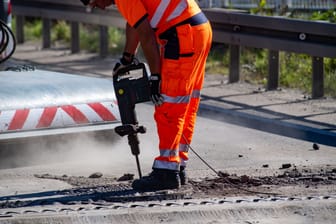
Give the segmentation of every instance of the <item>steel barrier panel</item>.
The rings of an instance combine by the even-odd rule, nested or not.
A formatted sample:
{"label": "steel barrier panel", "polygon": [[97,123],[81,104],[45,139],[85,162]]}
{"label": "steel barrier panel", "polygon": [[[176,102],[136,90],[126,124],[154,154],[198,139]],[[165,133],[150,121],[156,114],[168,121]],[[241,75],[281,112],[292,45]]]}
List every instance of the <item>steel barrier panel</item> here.
{"label": "steel barrier panel", "polygon": [[238,45],[260,48],[265,48],[273,50],[280,50],[301,53],[305,53],[314,56],[336,58],[336,24],[334,24],[323,22],[315,22],[299,20],[261,16],[248,15],[244,14],[228,12],[224,10],[203,10],[211,22],[214,33],[213,38],[214,42],[224,43]]}

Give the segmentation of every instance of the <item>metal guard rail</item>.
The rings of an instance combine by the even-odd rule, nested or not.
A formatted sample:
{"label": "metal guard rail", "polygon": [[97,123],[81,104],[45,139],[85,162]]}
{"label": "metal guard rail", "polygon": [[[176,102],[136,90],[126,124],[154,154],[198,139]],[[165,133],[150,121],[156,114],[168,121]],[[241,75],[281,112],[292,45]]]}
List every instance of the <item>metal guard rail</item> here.
{"label": "metal guard rail", "polygon": [[314,56],[336,58],[336,24],[321,22],[298,20],[276,17],[270,17],[253,15],[231,12],[219,9],[206,9],[205,12],[212,24],[214,31],[214,41],[217,42],[224,43],[247,46],[258,48],[264,48],[274,50],[280,50],[308,54]]}
{"label": "metal guard rail", "polygon": [[11,0],[13,10],[13,14],[17,16],[24,16],[39,17],[45,19],[53,19],[64,20],[72,22],[77,22],[107,26],[115,26],[120,28],[124,28],[125,24],[125,20],[121,17],[119,13],[116,9],[111,7],[106,10],[95,9],[91,9],[84,7],[82,3],[78,0],[73,1],[63,0],[59,0],[55,1],[51,0]]}
{"label": "metal guard rail", "polygon": [[[214,34],[213,41],[230,45],[230,65],[229,82],[235,82],[239,80],[240,65],[239,67],[240,47],[242,46],[269,49],[269,64],[267,89],[271,90],[278,88],[279,70],[279,51],[284,51],[307,54],[312,56],[313,75],[312,98],[318,98],[324,96],[323,83],[323,57],[336,58],[336,24],[324,22],[298,20],[276,17],[258,16],[235,12],[223,9],[202,9],[212,24]],[[43,21],[43,47],[50,47],[50,20],[53,19],[65,20],[71,22],[72,38],[71,49],[74,53],[79,51],[79,46],[78,23],[96,24],[100,26],[100,55],[105,56],[109,53],[107,52],[108,40],[107,27],[112,26],[122,28],[125,26],[125,21],[113,6],[104,11],[97,9],[93,9],[85,8],[79,1],[53,0],[12,0],[13,12],[17,19],[17,26],[16,35],[19,43],[24,41],[23,32],[24,16],[40,17]]]}

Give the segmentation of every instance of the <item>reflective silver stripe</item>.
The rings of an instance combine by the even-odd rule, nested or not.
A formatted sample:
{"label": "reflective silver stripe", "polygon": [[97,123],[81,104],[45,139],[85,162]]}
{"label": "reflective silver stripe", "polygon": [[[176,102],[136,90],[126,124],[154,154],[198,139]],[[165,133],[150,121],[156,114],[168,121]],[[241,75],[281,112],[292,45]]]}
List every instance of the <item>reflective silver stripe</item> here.
{"label": "reflective silver stripe", "polygon": [[178,150],[161,149],[160,149],[160,156],[167,157],[174,157],[178,156]]}
{"label": "reflective silver stripe", "polygon": [[162,0],[158,7],[157,8],[150,22],[152,28],[157,28],[158,23],[159,23],[162,18],[162,15],[163,17],[165,11],[170,3],[170,0]]}
{"label": "reflective silver stripe", "polygon": [[187,8],[187,4],[186,0],[181,0],[180,2],[174,10],[169,16],[167,19],[167,21],[169,21],[181,15],[183,11]]}
{"label": "reflective silver stripe", "polygon": [[163,101],[165,102],[172,103],[189,103],[191,97],[192,98],[200,98],[201,94],[200,90],[193,90],[192,94],[190,95],[192,96],[187,95],[183,96],[172,97],[165,94],[162,94],[162,95],[164,99]]}
{"label": "reflective silver stripe", "polygon": [[180,166],[182,166],[186,167],[187,165],[187,161],[182,159],[181,158]]}
{"label": "reflective silver stripe", "polygon": [[180,142],[179,147],[179,151],[182,152],[188,152],[189,150],[189,148],[187,144],[181,144]]}
{"label": "reflective silver stripe", "polygon": [[169,162],[165,161],[155,160],[153,166],[153,168],[164,169],[166,169],[178,171],[179,169],[179,164],[174,162]]}
{"label": "reflective silver stripe", "polygon": [[162,95],[164,99],[163,101],[165,102],[172,103],[189,103],[190,99],[190,96],[188,95],[184,96],[180,96],[174,97],[168,96],[164,94],[162,94]]}
{"label": "reflective silver stripe", "polygon": [[191,97],[194,98],[200,98],[201,94],[200,90],[193,90]]}

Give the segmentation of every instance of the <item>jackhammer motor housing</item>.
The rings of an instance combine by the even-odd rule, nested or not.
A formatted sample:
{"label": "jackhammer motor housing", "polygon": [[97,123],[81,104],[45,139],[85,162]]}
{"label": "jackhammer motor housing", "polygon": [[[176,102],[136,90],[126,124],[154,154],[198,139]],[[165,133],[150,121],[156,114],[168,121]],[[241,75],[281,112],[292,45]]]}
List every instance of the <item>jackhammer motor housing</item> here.
{"label": "jackhammer motor housing", "polygon": [[133,64],[124,68],[119,69],[116,75],[113,76],[113,82],[117,97],[121,98],[126,97],[125,99],[129,101],[128,103],[133,105],[137,103],[146,102],[150,100],[149,76],[148,66],[144,63],[136,63],[138,64]]}
{"label": "jackhammer motor housing", "polygon": [[136,158],[139,175],[141,178],[141,171],[138,156],[140,154],[139,143],[137,133],[145,133],[146,131],[145,127],[138,125],[138,121],[136,115],[135,108],[135,104],[150,101],[149,73],[146,63],[137,63],[118,70],[117,74],[113,76],[113,83],[118,103],[119,109],[122,125],[115,128],[115,132],[122,136],[128,135],[128,142],[131,148],[131,152]]}

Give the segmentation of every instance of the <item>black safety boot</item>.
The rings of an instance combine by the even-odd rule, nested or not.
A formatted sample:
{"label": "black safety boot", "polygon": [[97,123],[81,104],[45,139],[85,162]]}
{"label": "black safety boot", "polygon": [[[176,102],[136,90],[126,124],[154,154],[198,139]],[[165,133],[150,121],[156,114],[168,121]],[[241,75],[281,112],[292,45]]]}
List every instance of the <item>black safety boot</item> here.
{"label": "black safety boot", "polygon": [[153,191],[171,189],[178,189],[180,186],[180,182],[179,171],[170,170],[164,169],[153,169],[152,173],[147,176],[141,178],[133,181],[132,186],[134,190],[143,191]]}
{"label": "black safety boot", "polygon": [[187,183],[187,176],[185,168],[187,167],[183,166],[180,166],[180,170],[179,174],[181,185],[186,185]]}

